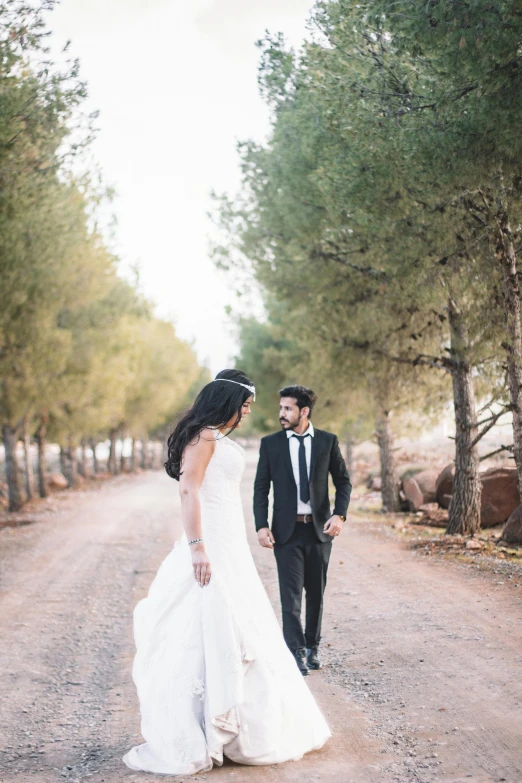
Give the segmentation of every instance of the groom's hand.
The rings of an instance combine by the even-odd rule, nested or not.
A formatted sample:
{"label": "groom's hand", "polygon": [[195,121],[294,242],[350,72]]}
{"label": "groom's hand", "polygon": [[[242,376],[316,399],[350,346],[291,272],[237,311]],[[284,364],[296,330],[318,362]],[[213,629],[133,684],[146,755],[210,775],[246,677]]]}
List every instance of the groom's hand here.
{"label": "groom's hand", "polygon": [[343,522],[339,516],[335,515],[328,520],[324,526],[323,531],[324,533],[333,537],[338,536],[342,529]]}
{"label": "groom's hand", "polygon": [[259,530],[258,533],[258,538],[259,544],[263,547],[273,549],[274,539],[270,528],[266,527]]}

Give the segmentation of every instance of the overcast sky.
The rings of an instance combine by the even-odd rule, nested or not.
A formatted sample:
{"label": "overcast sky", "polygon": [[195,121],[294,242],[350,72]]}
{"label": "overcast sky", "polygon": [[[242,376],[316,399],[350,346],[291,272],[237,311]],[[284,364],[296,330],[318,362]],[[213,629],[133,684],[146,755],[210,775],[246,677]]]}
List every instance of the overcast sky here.
{"label": "overcast sky", "polygon": [[305,26],[313,0],[65,0],[49,18],[56,45],[72,40],[72,53],[80,58],[82,74],[89,86],[89,108],[100,109],[99,133],[93,150],[107,183],[116,188],[117,243],[124,263],[140,262],[144,292],[157,303],[159,315],[173,319],[182,338],[193,339],[199,356],[214,372],[226,366],[235,352],[234,338],[224,308],[235,300],[226,276],[216,271],[208,255],[210,190],[234,192],[239,182],[236,140],[251,138],[262,139],[268,130],[268,112],[257,93],[258,50],[254,44],[267,30],[284,32],[290,43],[298,46],[305,33]]}

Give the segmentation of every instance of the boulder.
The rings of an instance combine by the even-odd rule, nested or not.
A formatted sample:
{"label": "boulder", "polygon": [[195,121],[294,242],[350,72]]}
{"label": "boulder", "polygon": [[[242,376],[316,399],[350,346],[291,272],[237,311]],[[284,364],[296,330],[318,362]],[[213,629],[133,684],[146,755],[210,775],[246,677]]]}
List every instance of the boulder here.
{"label": "boulder", "polygon": [[[520,502],[517,471],[513,468],[493,468],[481,473],[482,490],[481,507],[481,527],[488,528],[503,523],[518,506]],[[437,478],[436,489],[436,500],[442,508],[448,509],[453,488],[454,465],[448,465]]]}
{"label": "boulder", "polygon": [[465,546],[467,550],[474,550],[476,551],[481,550],[485,547],[485,543],[479,539],[473,538],[469,538],[466,542]]}
{"label": "boulder", "polygon": [[421,490],[415,479],[416,478],[406,478],[403,483],[403,490],[408,506],[408,510],[412,512],[417,512],[424,503],[424,498]]}
{"label": "boulder", "polygon": [[453,487],[454,470],[456,470],[453,463],[446,466],[436,479],[435,498],[436,502],[444,509],[448,509]]}
{"label": "boulder", "polygon": [[47,481],[49,489],[62,490],[68,488],[68,483],[66,477],[61,473],[53,473],[48,477]]}
{"label": "boulder", "polygon": [[518,484],[518,474],[516,468],[493,468],[481,474],[482,488],[481,511],[481,527],[488,528],[506,522],[510,516],[520,505],[520,496]]}
{"label": "boulder", "polygon": [[438,527],[446,527],[448,520],[448,514],[447,510],[440,508],[437,503],[429,503],[420,507],[418,511],[422,512],[422,516],[415,520],[414,519],[415,524]]}
{"label": "boulder", "polygon": [[507,521],[502,534],[501,541],[511,544],[522,544],[522,505],[513,511]]}
{"label": "boulder", "polygon": [[438,472],[434,470],[425,470],[415,475],[415,480],[419,486],[425,497],[425,503],[431,503],[436,501],[436,483],[438,476]]}
{"label": "boulder", "polygon": [[413,477],[407,478],[403,481],[403,491],[409,505],[409,510],[416,512],[425,504],[434,502],[436,498],[436,491],[437,471],[426,470],[418,473]]}

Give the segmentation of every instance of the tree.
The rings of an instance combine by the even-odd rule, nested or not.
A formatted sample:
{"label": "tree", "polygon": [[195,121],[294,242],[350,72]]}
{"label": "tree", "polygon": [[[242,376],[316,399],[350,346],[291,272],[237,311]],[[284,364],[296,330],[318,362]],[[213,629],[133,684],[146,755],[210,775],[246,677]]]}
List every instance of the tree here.
{"label": "tree", "polygon": [[[201,377],[201,369],[191,347],[177,337],[173,324],[156,318],[134,323],[136,331],[133,343],[133,382],[127,393],[123,418],[125,428],[132,434],[133,440],[140,437],[144,443],[152,433],[159,430],[177,414],[186,401],[187,393]],[[134,447],[132,461],[135,467]]]}
{"label": "tree", "polygon": [[[261,81],[274,113],[273,132],[268,146],[242,145],[244,194],[236,204],[221,200],[221,224],[229,238],[215,253],[223,266],[250,260],[256,277],[271,294],[295,306],[306,306],[306,316],[327,345],[343,343],[344,348],[365,353],[367,361],[386,376],[394,376],[389,363],[402,365],[401,385],[416,390],[421,366],[452,374],[457,433],[469,433],[456,439],[457,469],[455,501],[450,510],[450,528],[472,532],[480,525],[480,486],[476,446],[485,429],[478,433],[472,376],[497,379],[503,375],[498,361],[499,336],[498,275],[490,266],[483,229],[479,228],[466,191],[444,181],[426,153],[424,118],[418,121],[418,94],[409,84],[421,82],[429,92],[434,74],[392,46],[381,21],[372,25],[358,7],[342,3],[321,3],[315,19],[328,44],[309,44],[300,59],[282,51],[282,39],[267,39],[263,53]],[[390,453],[384,417],[379,427],[384,454]],[[389,397],[393,387],[381,383],[374,371],[374,390],[385,388]],[[383,470],[395,486],[392,465]],[[433,381],[434,400],[439,402],[438,381]],[[380,403],[382,412],[390,411],[390,403]]]}
{"label": "tree", "polygon": [[520,232],[521,203],[520,126],[522,111],[520,96],[522,77],[518,66],[522,20],[517,4],[513,2],[464,2],[457,4],[447,1],[416,4],[381,0],[365,6],[364,12],[385,22],[396,48],[413,63],[428,63],[432,76],[429,96],[417,94],[417,108],[425,128],[419,139],[424,147],[424,153],[439,167],[448,186],[466,191],[469,214],[478,222],[489,245],[491,262],[496,261],[501,272],[505,326],[504,344],[513,424],[514,454],[522,490],[522,333],[520,319],[520,295],[517,266],[517,248]]}
{"label": "tree", "polygon": [[[45,46],[47,33],[43,14],[55,4],[49,0],[34,5],[14,0],[0,1],[0,275],[0,414],[5,453],[10,510],[18,510],[24,501],[15,448],[23,429],[26,444],[30,431],[34,429],[39,451],[38,482],[40,494],[45,495],[45,442],[49,434],[60,439],[63,470],[71,486],[76,483],[78,445],[109,431],[113,446],[110,463],[115,470],[115,443],[126,416],[130,397],[141,382],[143,394],[157,390],[163,398],[142,406],[140,426],[156,426],[168,407],[174,404],[199,370],[191,348],[175,338],[172,327],[153,318],[152,309],[135,287],[117,276],[117,262],[95,225],[100,197],[87,174],[72,173],[72,162],[91,140],[90,121],[80,110],[86,91],[78,75],[78,62],[72,61],[61,71],[52,61]],[[146,329],[154,344],[143,378],[137,377],[137,353],[144,354],[141,332]],[[32,490],[28,473],[27,494]]]}
{"label": "tree", "polygon": [[50,363],[59,368],[64,347],[61,335],[54,325],[54,318],[63,296],[70,292],[67,281],[58,274],[69,251],[67,231],[63,232],[68,212],[66,208],[68,187],[58,176],[65,139],[70,129],[67,123],[84,94],[84,86],[78,81],[76,63],[62,73],[43,62],[45,37],[42,12],[52,6],[52,2],[36,6],[10,2],[0,4],[0,18],[3,23],[0,39],[0,92],[2,103],[0,118],[0,167],[1,173],[0,222],[0,273],[2,280],[0,296],[0,372],[2,379],[0,402],[10,509],[16,510],[23,502],[16,457],[16,443],[31,403],[38,395],[38,381],[41,373],[51,371]]}

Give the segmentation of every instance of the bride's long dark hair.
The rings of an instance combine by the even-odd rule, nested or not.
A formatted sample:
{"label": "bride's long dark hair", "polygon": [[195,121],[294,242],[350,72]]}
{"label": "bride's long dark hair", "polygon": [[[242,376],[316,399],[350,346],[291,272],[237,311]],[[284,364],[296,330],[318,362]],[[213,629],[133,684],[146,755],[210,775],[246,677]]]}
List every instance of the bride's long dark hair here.
{"label": "bride's long dark hair", "polygon": [[[251,395],[250,391],[239,384],[246,384],[253,387],[253,383],[241,370],[231,369],[226,369],[217,374],[215,380],[203,387],[192,406],[186,411],[181,416],[168,440],[168,457],[164,465],[167,474],[178,481],[181,474],[181,465],[184,451],[188,444],[200,436],[202,430],[208,427],[214,427],[221,428],[237,414],[237,420],[230,432],[237,427],[242,417],[242,407]],[[236,381],[231,383],[226,381]],[[219,383],[222,378],[223,382]]]}

